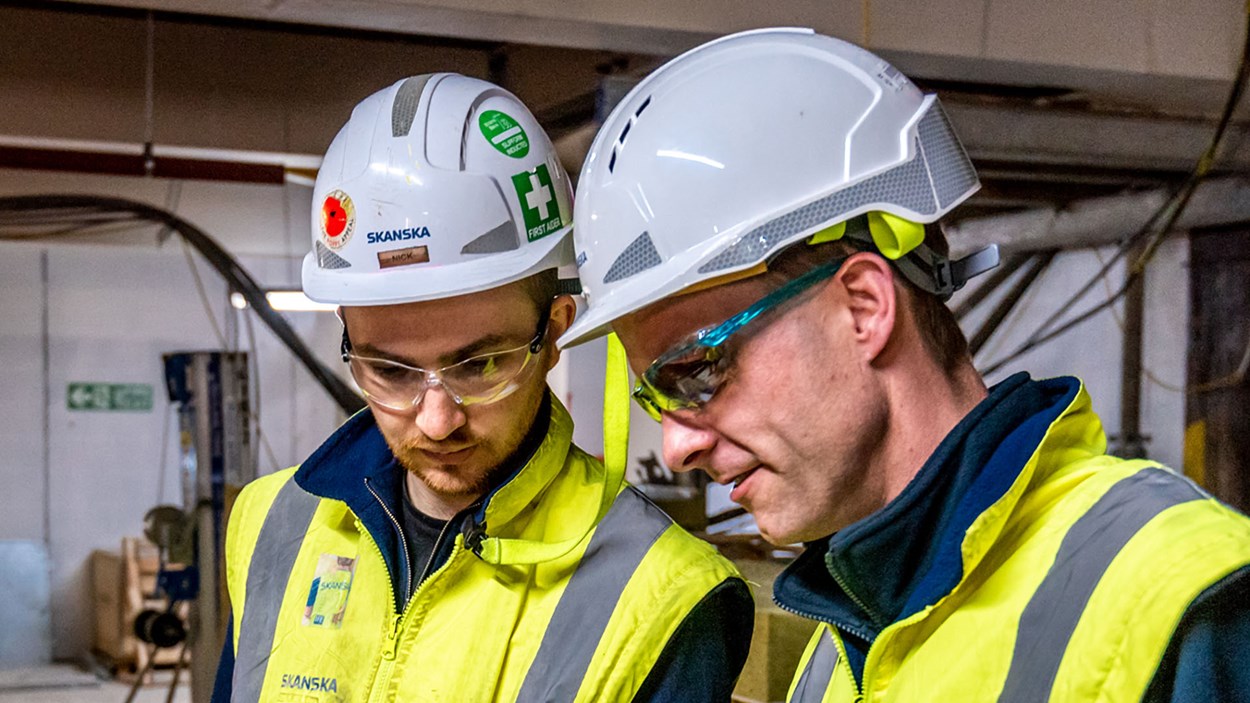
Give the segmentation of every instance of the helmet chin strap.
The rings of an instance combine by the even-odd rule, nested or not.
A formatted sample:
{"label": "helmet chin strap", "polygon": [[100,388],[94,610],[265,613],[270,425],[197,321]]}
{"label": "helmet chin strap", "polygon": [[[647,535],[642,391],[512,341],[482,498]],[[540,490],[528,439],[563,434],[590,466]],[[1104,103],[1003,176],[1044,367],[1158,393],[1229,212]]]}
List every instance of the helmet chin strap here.
{"label": "helmet chin strap", "polygon": [[604,405],[604,461],[605,479],[599,501],[586,503],[577,519],[569,521],[578,527],[573,537],[557,542],[550,542],[485,536],[486,524],[470,525],[465,536],[466,546],[471,549],[485,562],[496,565],[526,565],[552,561],[568,554],[581,543],[607,513],[624,483],[628,449],[630,397],[628,373],[625,351],[616,335],[611,333],[608,337]]}
{"label": "helmet chin strap", "polygon": [[827,227],[810,236],[806,241],[810,245],[846,238],[858,244],[867,251],[875,251],[891,261],[905,277],[918,287],[946,301],[970,279],[997,266],[1000,258],[997,245],[990,245],[958,260],[953,260],[936,252],[923,241],[925,226],[887,213],[874,211]]}

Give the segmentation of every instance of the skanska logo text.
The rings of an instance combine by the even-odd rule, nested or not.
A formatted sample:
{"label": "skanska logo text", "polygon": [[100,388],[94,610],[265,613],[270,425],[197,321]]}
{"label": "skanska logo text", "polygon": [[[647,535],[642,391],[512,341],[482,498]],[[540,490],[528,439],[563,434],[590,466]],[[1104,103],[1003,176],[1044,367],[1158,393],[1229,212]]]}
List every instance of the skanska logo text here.
{"label": "skanska logo text", "polygon": [[431,235],[427,227],[418,227],[370,232],[367,233],[367,243],[374,244],[423,238],[429,238]]}
{"label": "skanska logo text", "polygon": [[295,674],[283,674],[281,682],[281,688],[317,692],[328,692],[337,693],[337,679],[332,677],[325,677],[307,676]]}

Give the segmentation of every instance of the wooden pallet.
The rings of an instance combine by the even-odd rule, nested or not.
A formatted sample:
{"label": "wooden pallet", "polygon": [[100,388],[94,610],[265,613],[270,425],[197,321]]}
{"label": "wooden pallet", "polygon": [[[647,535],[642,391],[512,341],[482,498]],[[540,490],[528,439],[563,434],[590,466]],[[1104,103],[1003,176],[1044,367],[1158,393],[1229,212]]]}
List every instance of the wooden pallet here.
{"label": "wooden pallet", "polygon": [[[142,642],[134,635],[133,624],[139,612],[149,608],[163,610],[167,605],[165,599],[153,597],[160,563],[158,548],[143,538],[127,537],[122,539],[120,553],[98,549],[91,554],[91,561],[96,627],[94,649],[120,677],[132,677],[146,666],[151,655],[151,645]],[[154,667],[172,667],[177,663],[180,647],[156,650]],[[180,614],[185,618],[188,605],[183,602]]]}

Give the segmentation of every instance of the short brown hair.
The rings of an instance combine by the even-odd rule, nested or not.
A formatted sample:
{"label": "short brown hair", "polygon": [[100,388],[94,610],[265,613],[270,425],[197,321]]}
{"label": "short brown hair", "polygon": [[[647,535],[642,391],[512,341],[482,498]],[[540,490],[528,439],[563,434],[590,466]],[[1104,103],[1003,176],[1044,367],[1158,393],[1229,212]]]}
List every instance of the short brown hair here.
{"label": "short brown hair", "polygon": [[553,299],[559,294],[559,281],[557,269],[551,268],[529,276],[520,281],[525,292],[532,300],[540,315],[546,313],[550,307]]}
{"label": "short brown hair", "polygon": [[[903,292],[904,304],[909,311],[919,332],[923,345],[937,364],[946,372],[952,372],[959,364],[971,362],[967,340],[951,310],[936,296],[918,287],[895,268],[896,287]],[[876,251],[845,239],[816,245],[799,244],[788,247],[768,262],[768,272],[776,277],[779,285],[800,275],[818,265],[835,258],[848,256],[863,251]],[[925,224],[925,244],[942,256],[949,256],[949,246],[939,223]]]}

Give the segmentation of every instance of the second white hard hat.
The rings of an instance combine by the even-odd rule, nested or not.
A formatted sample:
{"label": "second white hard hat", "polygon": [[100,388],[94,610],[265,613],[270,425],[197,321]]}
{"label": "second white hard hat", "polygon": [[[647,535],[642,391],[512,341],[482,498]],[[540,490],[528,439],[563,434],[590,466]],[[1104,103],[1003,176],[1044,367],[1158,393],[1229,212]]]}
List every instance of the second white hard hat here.
{"label": "second white hard hat", "polygon": [[606,333],[610,322],[691,285],[758,265],[785,247],[827,227],[864,213],[879,212],[914,223],[934,222],[980,187],[975,172],[935,96],[924,94],[886,61],[852,44],[805,29],[769,29],[740,33],[705,44],[670,61],[638,84],[613,110],[595,139],[580,176],[574,242],[587,309],[558,342],[565,347]]}

